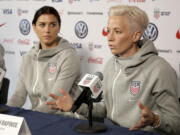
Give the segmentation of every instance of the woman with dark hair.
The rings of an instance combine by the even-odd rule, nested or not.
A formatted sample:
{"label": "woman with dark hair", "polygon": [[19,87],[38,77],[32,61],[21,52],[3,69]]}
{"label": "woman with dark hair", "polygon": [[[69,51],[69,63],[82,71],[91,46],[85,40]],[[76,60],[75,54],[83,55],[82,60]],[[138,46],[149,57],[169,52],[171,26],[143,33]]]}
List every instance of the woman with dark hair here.
{"label": "woman with dark hair", "polygon": [[[81,73],[80,60],[75,50],[68,41],[63,38],[58,36],[61,26],[61,20],[59,15],[55,8],[48,6],[44,6],[37,11],[32,22],[33,28],[38,37],[40,41],[39,43],[32,47],[32,49],[26,54],[23,57],[19,74],[19,78],[16,89],[10,100],[8,101],[7,105],[12,106],[18,107],[22,107],[26,100],[29,95],[32,106],[32,110],[48,113],[56,113],[56,111],[51,111],[45,103],[46,101],[50,101],[50,97],[48,97],[49,92],[50,93],[58,94],[59,88],[62,88],[73,97],[75,98],[79,93],[75,87],[76,87],[75,83],[80,79]],[[57,113],[63,114],[67,115],[63,112],[59,111]]]}

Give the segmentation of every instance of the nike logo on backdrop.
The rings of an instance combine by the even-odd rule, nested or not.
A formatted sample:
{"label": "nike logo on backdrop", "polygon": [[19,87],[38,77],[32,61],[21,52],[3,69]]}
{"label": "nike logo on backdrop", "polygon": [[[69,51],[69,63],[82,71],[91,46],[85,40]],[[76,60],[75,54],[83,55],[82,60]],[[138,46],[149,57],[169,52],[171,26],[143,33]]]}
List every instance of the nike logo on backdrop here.
{"label": "nike logo on backdrop", "polygon": [[179,39],[180,39],[180,29],[179,29],[176,34],[176,38]]}
{"label": "nike logo on backdrop", "polygon": [[4,24],[0,24],[0,28],[1,27],[7,23],[2,23]]}
{"label": "nike logo on backdrop", "polygon": [[106,28],[103,28],[102,33],[103,36],[107,36],[108,34],[108,32],[104,29]]}

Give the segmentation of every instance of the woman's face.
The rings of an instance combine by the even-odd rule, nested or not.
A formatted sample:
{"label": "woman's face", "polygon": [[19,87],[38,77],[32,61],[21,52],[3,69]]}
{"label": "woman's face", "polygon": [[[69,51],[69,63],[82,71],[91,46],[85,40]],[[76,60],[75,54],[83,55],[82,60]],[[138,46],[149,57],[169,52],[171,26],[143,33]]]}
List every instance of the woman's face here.
{"label": "woman's face", "polygon": [[57,44],[57,37],[60,30],[60,28],[57,18],[52,14],[42,14],[37,20],[36,24],[32,26],[34,27],[33,28],[40,40],[42,47],[55,47]]}
{"label": "woman's face", "polygon": [[135,42],[137,42],[136,36],[130,31],[129,23],[126,17],[124,16],[110,16],[108,22],[108,28],[107,26],[108,35],[107,35],[109,47],[112,53],[112,54],[117,55],[121,57],[127,57],[131,56],[137,52],[137,45],[136,47]]}

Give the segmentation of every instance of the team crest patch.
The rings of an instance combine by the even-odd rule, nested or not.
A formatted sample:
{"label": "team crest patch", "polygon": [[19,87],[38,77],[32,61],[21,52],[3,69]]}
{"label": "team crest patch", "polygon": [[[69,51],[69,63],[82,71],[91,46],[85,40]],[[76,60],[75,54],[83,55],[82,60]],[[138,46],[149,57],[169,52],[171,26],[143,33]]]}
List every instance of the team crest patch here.
{"label": "team crest patch", "polygon": [[49,63],[49,72],[52,73],[52,74],[56,72],[57,68],[57,67],[56,63]]}
{"label": "team crest patch", "polygon": [[83,82],[84,85],[86,85],[90,83],[92,79],[92,77],[86,77],[84,81]]}
{"label": "team crest patch", "polygon": [[140,89],[140,81],[132,81],[131,83],[130,90],[131,94],[135,96],[136,95],[139,93]]}

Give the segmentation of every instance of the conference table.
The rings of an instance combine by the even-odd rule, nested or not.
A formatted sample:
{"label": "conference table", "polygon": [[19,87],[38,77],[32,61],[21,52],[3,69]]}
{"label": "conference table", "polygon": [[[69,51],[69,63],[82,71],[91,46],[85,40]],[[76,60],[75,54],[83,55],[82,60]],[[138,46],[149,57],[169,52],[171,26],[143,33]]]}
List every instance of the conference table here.
{"label": "conference table", "polygon": [[[74,128],[76,126],[79,124],[86,123],[89,121],[76,119],[74,118],[64,117],[59,115],[49,114],[24,109],[15,107],[11,107],[4,105],[0,105],[0,107],[3,107],[8,109],[7,115],[10,115],[24,117],[30,130],[32,134],[33,135],[84,135],[86,134],[91,135],[88,133],[80,133],[75,131]],[[106,125],[108,129],[106,132],[100,133],[96,133],[96,135],[98,134],[101,135],[161,135],[159,134],[150,132],[140,131],[129,131],[128,128],[126,128],[110,124],[109,124],[105,122]],[[94,135],[95,133],[91,134]]]}

